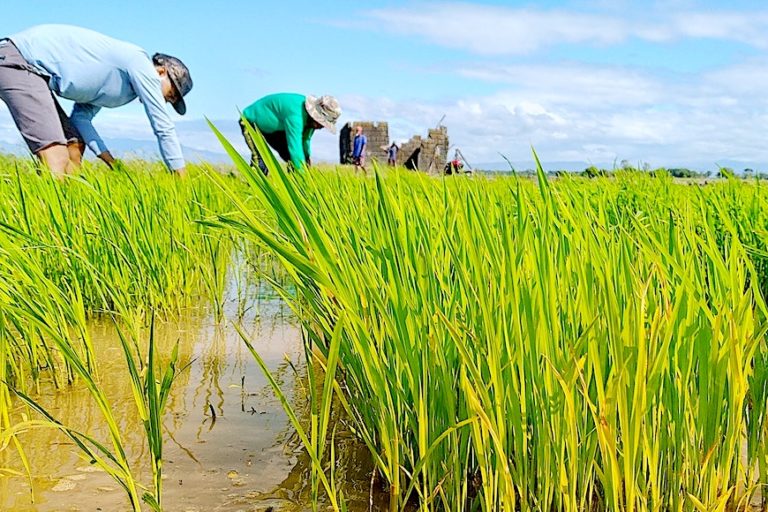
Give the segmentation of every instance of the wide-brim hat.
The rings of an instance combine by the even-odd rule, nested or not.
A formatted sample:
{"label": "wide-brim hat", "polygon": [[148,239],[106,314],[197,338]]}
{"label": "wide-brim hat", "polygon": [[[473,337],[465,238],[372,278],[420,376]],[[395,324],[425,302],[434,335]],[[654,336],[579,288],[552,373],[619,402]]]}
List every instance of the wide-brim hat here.
{"label": "wide-brim hat", "polygon": [[341,114],[341,109],[337,100],[332,96],[326,95],[319,97],[308,95],[305,101],[305,107],[309,115],[316,121],[333,134],[337,133],[335,124]]}
{"label": "wide-brim hat", "polygon": [[171,83],[176,91],[177,100],[171,103],[175,111],[180,115],[184,115],[187,109],[184,97],[192,90],[193,84],[189,70],[185,64],[178,58],[164,54],[156,53],[153,57],[153,62],[164,67]]}

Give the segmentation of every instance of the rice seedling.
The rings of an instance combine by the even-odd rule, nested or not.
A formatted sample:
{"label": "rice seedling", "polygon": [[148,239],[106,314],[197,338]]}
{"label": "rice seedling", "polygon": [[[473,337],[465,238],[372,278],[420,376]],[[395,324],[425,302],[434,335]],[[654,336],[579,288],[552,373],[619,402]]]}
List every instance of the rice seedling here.
{"label": "rice seedling", "polygon": [[[341,170],[288,175],[272,158],[269,179],[252,169],[223,141],[243,178],[223,177],[206,168],[181,182],[142,162],[114,174],[89,170],[62,183],[33,173],[24,161],[0,160],[0,379],[0,448],[18,450],[20,467],[4,468],[7,474],[24,472],[23,433],[27,428],[58,428],[120,484],[132,509],[162,509],[163,409],[177,366],[173,353],[166,367],[159,369],[151,336],[141,334],[150,316],[173,317],[193,308],[209,307],[212,316],[223,319],[226,284],[233,271],[246,282],[254,275],[271,284],[305,326],[308,417],[293,413],[275,379],[270,381],[309,455],[312,504],[345,510],[345,486],[336,473],[336,418],[340,417],[367,448],[393,510],[745,510],[768,482],[768,450],[765,443],[768,358],[765,293],[768,288],[768,206],[762,184],[731,180],[703,187],[676,184],[669,178],[627,173],[612,178],[548,180],[541,169],[535,181],[518,178],[439,179],[396,170],[365,178]],[[87,319],[105,314],[115,317],[124,335],[122,347],[150,457],[151,483],[144,491],[104,392]],[[109,435],[103,440],[61,424],[34,401],[40,384],[85,386],[98,404]],[[14,392],[30,405],[23,419],[11,413]],[[236,291],[245,298],[250,281]]]}
{"label": "rice seedling", "polygon": [[[7,399],[12,376],[19,380],[12,387],[13,393],[40,415],[44,420],[29,420],[11,424],[9,420],[0,436],[0,447],[6,447],[11,440],[15,443],[23,459],[23,448],[17,436],[30,428],[58,428],[93,462],[107,472],[126,491],[133,510],[140,510],[138,486],[123,448],[122,433],[114,418],[112,406],[98,382],[98,375],[92,359],[93,349],[86,327],[82,297],[77,288],[64,291],[44,275],[42,268],[20,248],[9,244],[3,247],[8,259],[3,258],[3,294],[8,300],[4,315],[9,320],[10,328],[1,330],[6,344],[14,340],[23,348],[38,340],[49,353],[56,350],[59,357],[52,356],[48,359],[52,364],[55,359],[60,359],[66,367],[68,383],[78,378],[96,402],[108,429],[111,448],[86,434],[75,431],[60,423],[24,392],[24,372],[15,372],[4,384]],[[0,404],[7,418],[10,400]]]}
{"label": "rice seedling", "polygon": [[[283,264],[295,287],[282,292],[312,334],[313,348],[327,358],[338,349],[336,378],[324,385],[336,391],[356,434],[367,446],[390,495],[391,511],[415,505],[421,510],[720,510],[746,508],[756,488],[766,483],[765,409],[766,308],[764,298],[764,200],[761,187],[731,182],[701,189],[633,174],[590,181],[568,178],[550,182],[539,167],[537,182],[510,178],[455,180],[392,172],[367,179],[339,172],[286,174],[272,158],[269,179],[252,169],[222,140],[264,212],[258,212],[223,180],[213,179],[228,195],[239,214],[220,216],[219,225],[267,246]],[[326,439],[320,430],[304,441],[310,453]],[[753,205],[745,210],[736,206],[745,199]]]}
{"label": "rice seedling", "polygon": [[134,354],[134,349],[137,345],[135,341],[131,343],[122,332],[118,330],[131,381],[134,398],[140,418],[144,427],[149,447],[153,480],[153,492],[144,494],[143,499],[154,511],[158,512],[162,510],[163,427],[162,426],[164,411],[172,384],[177,372],[181,370],[176,367],[178,359],[178,341],[174,347],[168,366],[162,374],[162,378],[157,382],[156,361],[154,341],[154,316],[151,322],[145,368],[141,354]]}
{"label": "rice seedling", "polygon": [[[161,509],[162,443],[162,416],[170,385],[177,371],[174,358],[157,384],[151,332],[146,352],[140,333],[150,311],[163,317],[177,315],[191,307],[205,307],[210,300],[214,316],[220,317],[226,273],[234,245],[228,235],[211,231],[197,221],[225,207],[224,197],[200,174],[182,182],[139,163],[116,174],[88,170],[63,182],[36,175],[27,162],[0,160],[0,194],[5,199],[0,206],[0,449],[15,447],[22,467],[3,469],[10,475],[30,468],[23,451],[23,432],[30,428],[55,427],[76,444],[88,460],[99,465],[123,487],[133,510],[141,510],[141,487],[123,446],[123,435],[114,418],[113,407],[104,392],[87,325],[90,317],[107,314],[115,317],[126,333],[123,347],[140,417],[150,451],[153,486],[142,498],[155,510]],[[33,399],[42,381],[57,387],[84,386],[99,408],[109,436],[105,441],[62,425]],[[39,419],[10,414],[14,395],[29,405]]]}

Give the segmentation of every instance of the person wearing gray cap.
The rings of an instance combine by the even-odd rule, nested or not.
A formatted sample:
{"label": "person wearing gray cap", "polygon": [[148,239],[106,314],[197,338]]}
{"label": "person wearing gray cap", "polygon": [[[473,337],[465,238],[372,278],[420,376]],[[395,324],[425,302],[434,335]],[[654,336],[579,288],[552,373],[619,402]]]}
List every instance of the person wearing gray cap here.
{"label": "person wearing gray cap", "polygon": [[[185,163],[173,121],[164,105],[168,101],[181,116],[187,111],[184,97],[193,87],[188,68],[178,59],[164,54],[154,54],[151,58],[141,47],[83,28],[66,25],[39,25],[0,40],[0,97],[7,106],[16,125],[30,150],[58,177],[79,167],[86,145],[111,168],[116,161],[92,124],[93,117],[103,108],[120,107],[139,97],[158,142],[161,155],[170,170],[184,175]],[[74,108],[68,117],[55,96],[74,101]]]}
{"label": "person wearing gray cap", "polygon": [[284,161],[289,162],[294,169],[300,170],[311,165],[311,139],[315,130],[325,128],[336,134],[335,124],[342,113],[338,101],[332,96],[315,97],[292,93],[278,93],[263,97],[249,106],[243,111],[240,123],[243,135],[252,153],[251,165],[260,168],[266,175],[268,171],[263,159],[247,131],[245,122],[259,129],[269,146],[276,151]]}

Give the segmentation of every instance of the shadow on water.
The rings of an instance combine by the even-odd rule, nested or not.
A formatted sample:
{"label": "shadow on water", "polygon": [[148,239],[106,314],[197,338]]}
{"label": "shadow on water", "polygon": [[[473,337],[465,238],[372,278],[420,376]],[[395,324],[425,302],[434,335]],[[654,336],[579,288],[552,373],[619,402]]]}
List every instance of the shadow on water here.
{"label": "shadow on water", "polygon": [[[178,339],[180,366],[190,365],[175,381],[168,403],[165,424],[164,500],[167,510],[201,511],[279,510],[307,510],[306,498],[309,484],[309,465],[280,404],[231,323],[216,324],[210,316],[197,313],[175,322],[156,325],[156,349],[163,365]],[[36,503],[31,503],[29,483],[25,477],[0,477],[0,510],[39,512],[92,510],[115,511],[127,509],[124,492],[103,472],[81,459],[76,448],[54,429],[39,429],[23,433],[21,440],[32,467]],[[265,300],[239,321],[298,411],[302,409],[303,346],[300,328],[277,299]],[[91,326],[101,382],[110,399],[125,440],[125,446],[135,468],[148,468],[148,457],[116,331],[109,321],[95,321]],[[106,433],[99,410],[86,390],[76,385],[58,391],[44,382],[36,399],[64,424],[106,440]],[[365,449],[348,436],[340,440],[338,466],[353,510],[367,510],[371,464]],[[22,468],[17,454],[10,449],[0,453],[0,467]],[[20,405],[15,411],[17,419],[29,412]],[[141,473],[141,482],[151,482],[149,473]]]}

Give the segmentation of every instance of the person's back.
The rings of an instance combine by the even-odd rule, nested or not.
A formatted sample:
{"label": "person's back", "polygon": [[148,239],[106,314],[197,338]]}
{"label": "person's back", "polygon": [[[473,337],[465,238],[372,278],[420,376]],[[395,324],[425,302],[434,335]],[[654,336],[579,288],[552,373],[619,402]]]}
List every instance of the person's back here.
{"label": "person's back", "polygon": [[335,134],[335,124],[341,113],[337,100],[330,96],[315,97],[292,93],[276,93],[261,98],[244,109],[240,123],[244,138],[251,151],[251,164],[257,166],[266,174],[268,170],[259,151],[247,130],[247,124],[255,126],[263,135],[268,145],[278,152],[282,159],[290,162],[292,167],[297,170],[311,166],[310,142],[314,132],[324,127]]}
{"label": "person's back", "polygon": [[154,69],[150,56],[140,47],[130,43],[118,40],[88,29],[66,25],[38,25],[9,37],[28,62],[50,77],[50,88],[61,97],[80,103],[91,104],[102,107],[115,107],[123,105],[137,97],[127,71],[137,67],[148,74],[153,73]]}
{"label": "person's back", "polygon": [[307,114],[304,107],[306,99],[305,95],[294,93],[277,93],[265,96],[248,106],[243,112],[243,116],[250,122],[255,124],[262,133],[272,133],[280,131],[284,131],[288,128],[296,128],[301,132],[307,124]]}
{"label": "person's back", "polygon": [[[188,68],[177,58],[157,52],[151,57],[140,47],[88,29],[67,25],[39,25],[7,37],[0,37],[0,99],[5,103],[30,150],[46,164],[56,176],[71,172],[79,166],[86,146],[109,166],[114,166],[116,161],[93,124],[93,119],[102,108],[115,108],[140,99],[159,146],[161,156],[170,170],[184,174],[185,163],[173,121],[166,109],[166,103],[170,103],[178,114],[184,115],[186,108],[184,97],[193,88]],[[75,101],[70,116],[64,112],[56,97],[61,97]]]}

